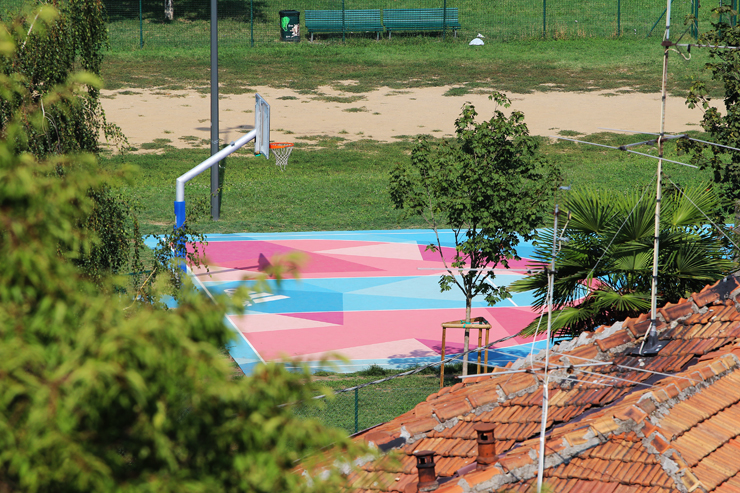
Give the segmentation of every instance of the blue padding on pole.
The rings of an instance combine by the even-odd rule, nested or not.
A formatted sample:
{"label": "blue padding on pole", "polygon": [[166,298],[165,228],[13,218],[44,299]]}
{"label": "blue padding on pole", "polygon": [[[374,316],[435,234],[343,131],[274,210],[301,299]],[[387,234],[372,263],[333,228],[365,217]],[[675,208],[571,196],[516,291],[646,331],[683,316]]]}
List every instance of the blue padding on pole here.
{"label": "blue padding on pole", "polygon": [[[185,201],[174,201],[174,209],[176,218],[176,222],[175,229],[179,229],[184,225],[186,218],[186,206]],[[184,260],[186,255],[186,246],[184,241],[179,241],[176,250],[176,256],[183,259],[181,266],[181,270],[186,273],[187,269],[186,264]]]}
{"label": "blue padding on pole", "polygon": [[174,210],[176,218],[176,228],[180,228],[185,222],[186,216],[186,212],[185,201],[174,201]]}

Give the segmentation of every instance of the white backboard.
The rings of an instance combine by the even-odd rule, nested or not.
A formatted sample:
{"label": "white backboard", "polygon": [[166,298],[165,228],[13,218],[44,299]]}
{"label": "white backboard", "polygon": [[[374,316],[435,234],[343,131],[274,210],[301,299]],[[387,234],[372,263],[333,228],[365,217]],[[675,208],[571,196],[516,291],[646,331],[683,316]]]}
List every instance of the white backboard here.
{"label": "white backboard", "polygon": [[255,154],[262,154],[265,158],[269,159],[270,155],[270,106],[257,92],[256,96],[255,109],[255,127],[256,131],[255,146]]}

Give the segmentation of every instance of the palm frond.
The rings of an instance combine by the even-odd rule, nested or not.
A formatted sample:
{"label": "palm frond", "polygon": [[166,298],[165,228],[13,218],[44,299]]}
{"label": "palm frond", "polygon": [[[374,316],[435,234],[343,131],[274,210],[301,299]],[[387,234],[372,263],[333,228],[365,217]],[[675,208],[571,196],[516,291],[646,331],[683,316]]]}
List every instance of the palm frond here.
{"label": "palm frond", "polygon": [[706,222],[705,213],[711,216],[717,212],[721,204],[720,199],[712,187],[707,183],[694,186],[690,186],[683,189],[683,194],[677,192],[668,196],[669,200],[666,201],[667,214],[661,216],[661,220],[674,228],[692,226]]}
{"label": "palm frond", "polygon": [[598,234],[603,232],[609,225],[615,214],[615,206],[613,202],[602,200],[599,192],[591,189],[573,190],[569,194],[566,206],[571,213],[570,227],[576,230],[588,234]]}
{"label": "palm frond", "polygon": [[642,311],[650,308],[650,296],[646,293],[621,293],[617,291],[608,290],[598,290],[593,293],[594,303],[594,307],[600,311],[606,310],[629,311]]}

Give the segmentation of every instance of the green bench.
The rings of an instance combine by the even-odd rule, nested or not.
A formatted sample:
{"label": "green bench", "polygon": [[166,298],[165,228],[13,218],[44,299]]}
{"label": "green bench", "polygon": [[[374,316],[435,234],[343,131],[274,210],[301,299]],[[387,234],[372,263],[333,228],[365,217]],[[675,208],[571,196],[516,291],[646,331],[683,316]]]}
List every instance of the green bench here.
{"label": "green bench", "polygon": [[422,9],[383,9],[383,23],[389,35],[389,40],[393,31],[443,31],[446,23],[446,27],[453,30],[455,37],[457,33],[457,29],[461,28],[458,18],[458,8],[424,8]]}
{"label": "green bench", "polygon": [[380,9],[362,9],[358,10],[304,10],[305,25],[312,42],[314,33],[361,32],[375,32],[377,40],[384,28],[381,22],[381,16]]}

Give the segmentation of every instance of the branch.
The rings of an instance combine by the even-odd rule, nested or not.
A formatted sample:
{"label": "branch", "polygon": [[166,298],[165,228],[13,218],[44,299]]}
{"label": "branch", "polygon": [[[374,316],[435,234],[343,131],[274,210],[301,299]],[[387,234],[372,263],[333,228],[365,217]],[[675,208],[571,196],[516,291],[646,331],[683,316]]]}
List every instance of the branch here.
{"label": "branch", "polygon": [[35,23],[39,16],[40,12],[37,12],[35,17],[30,26],[25,39],[18,51],[22,51],[25,46],[28,39],[31,33]]}
{"label": "branch", "polygon": [[[438,229],[435,224],[433,230],[434,230],[437,243],[437,247],[442,261],[445,269],[449,274],[452,278],[452,279],[461,291],[466,295],[466,291],[464,287],[460,285],[450,267],[448,266],[442,250],[441,243],[439,236]],[[453,229],[453,231],[455,234],[456,244],[458,237],[458,232]]]}

